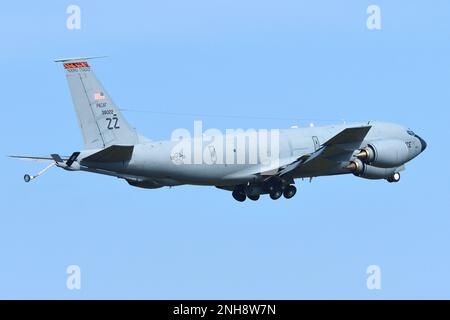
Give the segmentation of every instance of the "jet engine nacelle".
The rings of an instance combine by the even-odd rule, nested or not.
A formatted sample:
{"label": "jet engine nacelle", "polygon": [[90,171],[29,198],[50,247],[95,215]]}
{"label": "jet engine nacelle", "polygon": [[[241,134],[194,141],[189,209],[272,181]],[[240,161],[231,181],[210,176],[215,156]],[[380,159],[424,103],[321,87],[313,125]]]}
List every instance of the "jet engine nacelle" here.
{"label": "jet engine nacelle", "polygon": [[364,163],[360,159],[352,160],[349,166],[347,166],[347,169],[351,170],[353,174],[359,177],[369,179],[386,179],[392,176],[397,171],[398,167],[388,168],[382,168],[369,165]]}
{"label": "jet engine nacelle", "polygon": [[382,168],[389,168],[398,167],[402,165],[409,160],[409,154],[408,149],[404,141],[398,140],[382,140],[378,141],[372,142],[355,156],[367,164]]}

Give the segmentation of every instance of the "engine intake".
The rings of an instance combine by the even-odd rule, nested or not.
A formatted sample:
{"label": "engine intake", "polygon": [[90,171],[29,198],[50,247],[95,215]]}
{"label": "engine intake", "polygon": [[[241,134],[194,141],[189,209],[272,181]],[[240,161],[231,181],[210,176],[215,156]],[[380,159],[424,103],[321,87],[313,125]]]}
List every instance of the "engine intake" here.
{"label": "engine intake", "polygon": [[365,163],[376,167],[385,168],[390,168],[397,167],[402,165],[409,160],[409,155],[408,148],[404,141],[398,140],[381,140],[370,143],[367,147],[360,150],[356,157],[361,160]]}

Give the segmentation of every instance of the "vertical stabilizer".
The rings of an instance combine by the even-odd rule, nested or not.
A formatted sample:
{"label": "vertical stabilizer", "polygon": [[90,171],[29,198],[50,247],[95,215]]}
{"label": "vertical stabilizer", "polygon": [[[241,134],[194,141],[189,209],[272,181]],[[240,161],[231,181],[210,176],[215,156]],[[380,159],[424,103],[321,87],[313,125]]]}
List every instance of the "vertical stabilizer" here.
{"label": "vertical stabilizer", "polygon": [[133,145],[138,143],[138,137],[135,129],[130,126],[95,75],[87,61],[93,58],[73,58],[67,59],[56,60],[56,62],[62,62],[65,70],[70,91],[82,134],[84,143],[86,149],[94,149],[105,148],[112,145]]}

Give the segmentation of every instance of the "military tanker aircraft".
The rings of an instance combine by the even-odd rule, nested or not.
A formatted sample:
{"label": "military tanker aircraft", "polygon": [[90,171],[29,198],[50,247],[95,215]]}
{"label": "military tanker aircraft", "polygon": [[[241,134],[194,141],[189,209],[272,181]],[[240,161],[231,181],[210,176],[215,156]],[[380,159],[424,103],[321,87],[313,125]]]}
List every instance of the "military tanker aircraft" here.
{"label": "military tanker aircraft", "polygon": [[[280,129],[265,136],[269,142],[264,148],[260,146],[262,139],[255,132],[239,131],[216,136],[212,139],[186,138],[181,145],[179,140],[154,141],[141,135],[129,124],[93,72],[89,61],[95,57],[54,60],[63,65],[84,142],[84,148],[65,157],[55,153],[48,156],[10,156],[17,158],[51,162],[48,166],[36,175],[24,175],[25,182],[30,182],[54,166],[70,171],[83,171],[122,178],[132,186],[150,189],[190,184],[211,186],[230,191],[235,200],[242,202],[248,199],[255,201],[267,193],[273,201],[282,197],[289,199],[296,195],[295,179],[346,174],[352,174],[359,178],[387,180],[390,184],[400,181],[400,171],[404,170],[404,165],[425,150],[427,145],[423,139],[408,128],[398,124],[368,121],[359,123]],[[196,157],[200,152],[200,161],[191,161]],[[257,136],[254,142],[249,138]]]}

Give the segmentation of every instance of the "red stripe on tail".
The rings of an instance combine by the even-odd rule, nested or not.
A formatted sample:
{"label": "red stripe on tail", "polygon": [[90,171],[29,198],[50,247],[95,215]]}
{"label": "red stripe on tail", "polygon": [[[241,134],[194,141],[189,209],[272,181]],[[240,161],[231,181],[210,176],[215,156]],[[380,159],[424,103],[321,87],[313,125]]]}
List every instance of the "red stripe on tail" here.
{"label": "red stripe on tail", "polygon": [[87,62],[76,62],[72,63],[65,63],[64,66],[65,69],[80,68],[84,68],[82,67],[88,68],[89,66]]}

